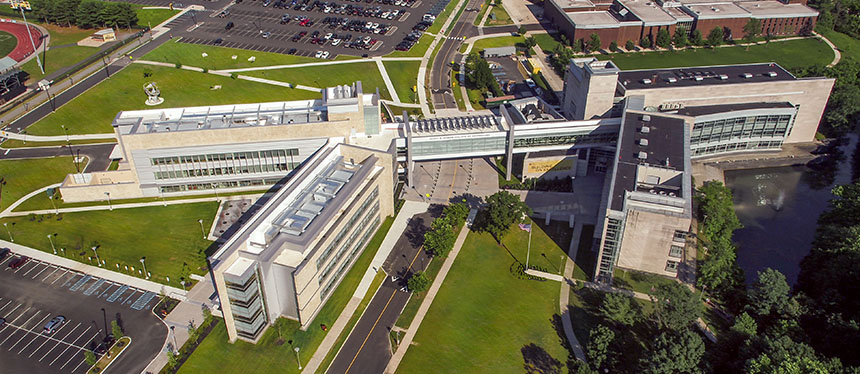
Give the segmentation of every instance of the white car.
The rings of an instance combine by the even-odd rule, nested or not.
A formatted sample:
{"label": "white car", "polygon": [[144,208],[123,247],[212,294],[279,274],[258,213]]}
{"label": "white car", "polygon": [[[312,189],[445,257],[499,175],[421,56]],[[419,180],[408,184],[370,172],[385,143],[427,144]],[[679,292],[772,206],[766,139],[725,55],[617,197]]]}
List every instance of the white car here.
{"label": "white car", "polygon": [[330,40],[332,38],[333,34],[331,33],[327,33],[324,37],[325,40]]}
{"label": "white car", "polygon": [[322,54],[321,58],[323,59],[327,59],[329,57],[330,53],[328,51],[324,51]]}
{"label": "white car", "polygon": [[341,39],[334,39],[331,44],[333,46],[337,46],[341,43]]}
{"label": "white car", "polygon": [[317,51],[315,55],[315,58],[321,58],[321,57],[323,53],[323,51]]}
{"label": "white car", "polygon": [[526,79],[525,82],[530,89],[535,89],[536,87],[536,85],[532,79]]}

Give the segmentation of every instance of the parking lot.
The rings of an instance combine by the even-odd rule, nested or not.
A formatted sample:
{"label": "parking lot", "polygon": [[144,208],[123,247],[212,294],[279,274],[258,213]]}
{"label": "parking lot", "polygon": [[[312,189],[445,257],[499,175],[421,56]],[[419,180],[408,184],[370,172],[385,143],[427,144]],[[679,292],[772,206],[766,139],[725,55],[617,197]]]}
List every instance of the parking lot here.
{"label": "parking lot", "polygon": [[[85,361],[85,350],[95,350],[109,332],[111,320],[118,320],[127,335],[132,338],[132,343],[118,360],[112,364],[110,371],[118,373],[140,373],[160,350],[167,335],[167,329],[151,311],[158,299],[156,294],[112,282],[32,259],[17,268],[10,267],[9,263],[17,259],[18,255],[9,255],[0,262],[0,316],[7,321],[0,328],[0,361],[4,372],[39,373],[85,373],[90,367]],[[56,316],[64,316],[66,321],[50,334],[43,333],[44,325]]]}

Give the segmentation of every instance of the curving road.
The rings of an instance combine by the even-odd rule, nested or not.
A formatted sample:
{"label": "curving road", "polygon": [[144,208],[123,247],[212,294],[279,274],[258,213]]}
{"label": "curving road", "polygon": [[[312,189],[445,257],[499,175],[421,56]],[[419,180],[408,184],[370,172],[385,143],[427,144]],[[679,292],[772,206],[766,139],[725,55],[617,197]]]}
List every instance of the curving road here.
{"label": "curving road", "polygon": [[[448,64],[453,60],[458,61],[459,54],[458,49],[462,45],[463,37],[467,38],[478,34],[478,28],[472,24],[477,16],[478,12],[465,10],[452,28],[447,39],[443,43],[438,52],[431,68],[430,77],[430,86],[432,103],[434,108],[439,109],[451,108],[456,109],[457,105],[452,92],[450,79],[452,67]],[[470,9],[479,8],[483,1],[479,0],[470,0],[464,7]]]}

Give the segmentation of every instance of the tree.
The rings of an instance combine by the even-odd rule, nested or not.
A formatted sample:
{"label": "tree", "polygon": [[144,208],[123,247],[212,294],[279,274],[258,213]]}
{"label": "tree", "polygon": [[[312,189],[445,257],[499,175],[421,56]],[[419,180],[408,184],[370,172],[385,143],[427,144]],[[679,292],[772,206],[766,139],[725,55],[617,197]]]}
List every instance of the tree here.
{"label": "tree", "polygon": [[567,35],[562,33],[559,38],[562,45],[565,46],[570,46],[571,44],[570,39],[566,36]]}
{"label": "tree", "polygon": [[495,193],[487,198],[487,213],[488,217],[487,224],[487,231],[491,233],[495,238],[499,242],[512,224],[522,221],[525,217],[531,214],[531,210],[525,203],[521,201],[519,196],[506,191],[500,191]]}
{"label": "tree", "polygon": [[81,2],[76,13],[76,25],[83,28],[92,28],[100,25],[100,20],[99,15],[104,7],[105,2],[88,0]]}
{"label": "tree", "polygon": [[492,91],[495,95],[500,96],[502,92],[497,83],[494,77],[487,61],[476,52],[472,52],[467,58],[466,63],[466,77],[472,85],[484,92]]}
{"label": "tree", "polygon": [[537,41],[536,41],[535,37],[531,36],[524,38],[524,45],[527,47],[525,48],[530,50],[533,47],[537,45]]}
{"label": "tree", "polygon": [[283,342],[284,338],[287,334],[289,327],[289,321],[285,318],[277,318],[275,321],[274,326],[279,338],[280,342]]}
{"label": "tree", "polygon": [[652,46],[651,40],[648,36],[644,36],[640,41],[639,45],[644,48],[651,48],[651,44]]}
{"label": "tree", "polygon": [[577,53],[582,52],[585,50],[585,44],[583,40],[584,39],[577,39],[572,42],[572,50]]}
{"label": "tree", "polygon": [[90,350],[85,350],[85,361],[88,365],[92,366],[96,364],[97,360],[95,354]]}
{"label": "tree", "polygon": [[701,372],[699,366],[705,351],[705,347],[701,336],[687,328],[675,332],[663,332],[657,337],[653,346],[641,361],[641,372],[655,374],[697,373]]}
{"label": "tree", "polygon": [[813,348],[803,343],[796,342],[787,336],[774,336],[764,335],[757,343],[755,348],[758,354],[747,361],[745,373],[750,374],[768,374],[772,373],[801,374],[824,374],[842,372],[842,370],[838,370],[841,365],[838,361],[822,361]]}
{"label": "tree", "polygon": [[721,45],[724,39],[724,32],[722,27],[716,27],[711,30],[708,36],[707,41],[708,45],[715,48]]}
{"label": "tree", "polygon": [[454,245],[456,238],[453,228],[446,220],[440,218],[435,220],[431,224],[431,229],[424,234],[424,245],[428,252],[439,257],[446,257]]}
{"label": "tree", "polygon": [[600,36],[596,33],[592,33],[590,36],[590,39],[588,43],[588,47],[590,52],[594,52],[599,50],[601,47],[601,40]]}
{"label": "tree", "polygon": [[635,49],[635,45],[633,41],[632,40],[628,40],[625,44],[625,50],[630,51],[636,50]]}
{"label": "tree", "polygon": [[611,362],[609,348],[610,345],[615,338],[615,333],[608,327],[601,324],[590,330],[589,335],[589,341],[586,347],[586,357],[592,369],[599,372],[603,372]]}
{"label": "tree", "polygon": [[612,40],[609,46],[610,51],[614,52],[618,52],[619,50],[619,46],[617,42],[617,41]]}
{"label": "tree", "polygon": [[700,30],[697,29],[692,32],[691,44],[697,46],[702,46],[704,42],[703,40],[703,36]]}
{"label": "tree", "polygon": [[407,281],[407,287],[413,292],[422,292],[428,289],[431,283],[430,279],[425,272],[419,272],[412,275]]}
{"label": "tree", "polygon": [[672,331],[678,331],[689,328],[702,314],[702,304],[698,296],[693,293],[685,286],[679,283],[672,282],[659,285],[653,295],[655,309],[652,314],[656,320],[660,328]]}
{"label": "tree", "polygon": [[659,47],[664,48],[669,48],[671,45],[671,37],[667,29],[660,29],[657,34],[656,41],[656,43]]}
{"label": "tree", "polygon": [[569,48],[564,47],[559,45],[555,49],[551,58],[550,59],[550,63],[554,70],[560,73],[564,73],[564,72],[571,60],[574,56],[574,52]]}
{"label": "tree", "polygon": [[520,26],[518,29],[518,34],[521,35],[525,35],[527,31],[527,30],[524,26]]}
{"label": "tree", "polygon": [[748,22],[744,25],[743,30],[744,34],[744,38],[746,42],[750,43],[754,42],[757,35],[761,33],[762,26],[760,19],[750,18]]}
{"label": "tree", "polygon": [[748,294],[749,303],[748,306],[752,312],[760,316],[773,316],[794,318],[797,314],[797,307],[792,305],[796,302],[791,298],[791,290],[784,275],[780,272],[770,268],[768,268],[763,271],[758,272],[758,279],[752,286]]}
{"label": "tree", "polygon": [[673,41],[674,45],[678,48],[682,48],[686,47],[688,43],[687,30],[682,26],[677,28],[676,29],[674,34]]}
{"label": "tree", "polygon": [[117,320],[113,320],[112,322],[111,320],[111,328],[114,338],[119,339],[119,338],[124,336],[124,334],[123,330],[119,324]]}
{"label": "tree", "polygon": [[178,362],[177,358],[177,354],[172,350],[168,350],[167,354],[168,360],[167,366],[171,369],[175,368]]}
{"label": "tree", "polygon": [[637,316],[637,312],[634,308],[634,302],[631,297],[617,293],[607,293],[604,297],[599,310],[604,317],[621,325],[626,326],[631,326],[635,323]]}

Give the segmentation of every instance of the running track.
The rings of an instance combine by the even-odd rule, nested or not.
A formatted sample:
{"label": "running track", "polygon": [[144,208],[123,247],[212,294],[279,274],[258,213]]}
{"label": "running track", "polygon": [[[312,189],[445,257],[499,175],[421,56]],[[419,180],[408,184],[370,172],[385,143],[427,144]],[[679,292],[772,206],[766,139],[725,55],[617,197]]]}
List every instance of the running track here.
{"label": "running track", "polygon": [[[33,48],[30,42],[26,27],[21,21],[5,19],[0,19],[0,31],[5,31],[15,36],[18,42],[14,50],[7,55],[16,61],[20,62],[33,53]],[[39,48],[42,42],[41,33],[39,29],[33,26],[29,26],[30,28],[36,48]]]}

